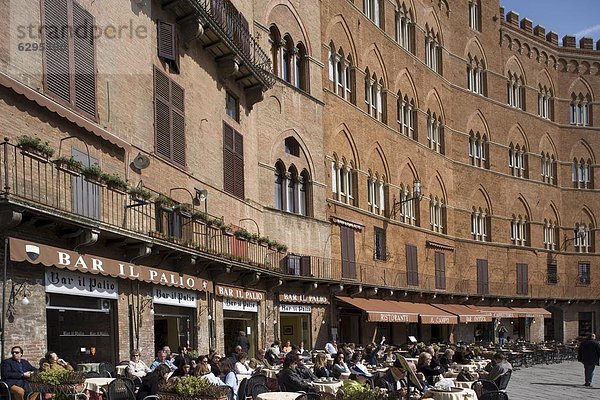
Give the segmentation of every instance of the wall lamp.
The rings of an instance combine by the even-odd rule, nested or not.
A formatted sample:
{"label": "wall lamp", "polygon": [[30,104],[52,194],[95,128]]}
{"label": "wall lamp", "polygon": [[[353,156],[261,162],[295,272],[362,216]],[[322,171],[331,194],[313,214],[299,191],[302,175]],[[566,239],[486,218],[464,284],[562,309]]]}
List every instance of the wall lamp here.
{"label": "wall lamp", "polygon": [[25,281],[16,285],[13,281],[11,288],[10,295],[8,299],[7,310],[7,318],[11,323],[14,319],[14,315],[16,314],[15,303],[18,297],[22,295],[21,303],[24,307],[30,304],[30,300],[28,298],[28,283],[29,282]]}
{"label": "wall lamp", "polygon": [[195,192],[194,203],[195,205],[199,205],[202,202],[204,202],[204,212],[206,216],[208,216],[207,207],[207,199],[209,194],[207,189],[202,189],[194,188]]}
{"label": "wall lamp", "polygon": [[153,299],[151,298],[148,298],[144,299],[140,299],[139,308],[139,315],[143,314],[145,310],[149,307],[150,307],[150,314],[153,315],[155,313],[153,305]]}
{"label": "wall lamp", "polygon": [[[585,238],[586,234],[586,231],[584,227],[580,224],[575,234],[575,237],[567,237],[567,235],[565,235],[563,242],[559,248],[557,253],[554,253],[551,259],[551,263],[555,261],[559,253],[566,250],[569,243],[577,240],[581,240]],[[591,233],[592,229],[590,229]]]}
{"label": "wall lamp", "polygon": [[413,183],[413,197],[402,200],[396,201],[393,203],[390,214],[393,215],[394,220],[396,217],[397,212],[401,205],[407,202],[411,201],[416,200],[420,201],[423,197],[423,194],[421,190],[421,184],[419,180],[415,180]]}

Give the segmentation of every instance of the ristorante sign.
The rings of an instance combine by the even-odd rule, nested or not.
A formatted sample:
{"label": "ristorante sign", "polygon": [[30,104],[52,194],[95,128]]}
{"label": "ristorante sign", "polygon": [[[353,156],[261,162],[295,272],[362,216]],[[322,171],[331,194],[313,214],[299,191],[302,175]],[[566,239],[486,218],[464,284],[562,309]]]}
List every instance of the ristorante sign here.
{"label": "ristorante sign", "polygon": [[380,322],[403,323],[418,322],[418,314],[393,313],[381,312],[368,312],[368,322]]}
{"label": "ristorante sign", "polygon": [[135,265],[112,259],[86,254],[82,254],[72,251],[13,238],[10,238],[10,255],[11,261],[20,262],[28,262],[32,264],[41,264],[45,266],[53,266],[69,270],[135,280],[198,291],[212,291],[212,282],[185,274],[181,275],[175,272],[146,266]]}

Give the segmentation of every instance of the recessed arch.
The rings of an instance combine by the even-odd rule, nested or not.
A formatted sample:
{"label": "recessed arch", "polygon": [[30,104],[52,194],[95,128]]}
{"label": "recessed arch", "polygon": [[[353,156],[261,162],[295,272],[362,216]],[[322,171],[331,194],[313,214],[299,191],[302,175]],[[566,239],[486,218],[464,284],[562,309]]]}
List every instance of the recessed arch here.
{"label": "recessed arch", "polygon": [[517,57],[513,55],[508,60],[505,65],[505,76],[509,76],[508,75],[511,70],[514,74],[514,72],[518,72],[522,79],[524,84],[527,85],[527,79],[524,68],[523,68],[522,64]]}
{"label": "recessed arch", "polygon": [[445,113],[442,104],[441,99],[436,89],[431,89],[426,98],[425,103],[425,110],[429,109],[433,113],[437,113],[442,119],[442,123],[446,123]]}
{"label": "recessed arch", "polygon": [[443,46],[444,43],[443,32],[441,28],[441,24],[439,18],[437,14],[433,8],[429,8],[426,12],[424,20],[424,24],[426,32],[425,31],[426,36],[429,32],[427,31],[433,30],[434,33],[439,37],[440,43]]}
{"label": "recessed arch", "polygon": [[[370,66],[369,70],[371,73],[375,72],[379,77],[383,79],[384,87],[389,89],[389,81],[385,67],[384,61],[380,51],[376,43],[371,43],[366,49],[363,53],[362,58],[363,62],[362,63],[366,69]],[[368,56],[372,53],[377,61],[377,69],[373,68],[374,67],[372,63],[366,62],[366,60],[372,60],[373,58]]]}
{"label": "recessed arch", "polygon": [[520,124],[516,122],[511,128],[507,136],[508,140],[507,145],[511,143],[523,143],[525,146],[527,151],[529,152],[531,148],[526,134]]}
{"label": "recessed arch", "polygon": [[[300,159],[303,159],[306,166],[311,176],[315,176],[315,170],[314,161],[308,145],[303,139],[301,134],[294,129],[288,129],[279,133],[276,137],[271,147],[271,154],[270,158],[272,161],[272,165],[274,165],[276,161],[280,159],[283,152],[283,145],[285,138],[292,137],[298,142],[300,149]],[[298,165],[303,165],[303,162],[298,162]]]}
{"label": "recessed arch", "polygon": [[478,55],[483,62],[486,67],[488,65],[487,58],[485,52],[481,43],[477,37],[473,37],[466,43],[464,54],[464,58],[469,62],[469,53],[473,56]]}
{"label": "recessed arch", "polygon": [[570,153],[569,159],[571,160],[575,158],[579,159],[583,158],[581,153],[585,152],[594,164],[596,163],[595,156],[592,146],[584,139],[582,138],[574,144],[574,145]]}
{"label": "recessed arch", "polygon": [[[408,69],[404,68],[399,73],[394,84],[395,94],[399,91],[403,93],[403,94],[407,94],[414,99],[416,108],[420,107],[419,106],[419,101],[418,92],[414,83],[414,81]],[[410,93],[407,92],[407,88],[410,88]]]}
{"label": "recessed arch", "polygon": [[340,28],[349,46],[349,50],[346,50],[346,53],[350,52],[353,61],[357,63],[358,61],[356,48],[353,37],[344,16],[342,14],[338,14],[333,17],[327,26],[325,30],[325,36],[328,40],[328,44],[335,36],[336,40],[334,42],[338,48],[343,47],[345,43],[342,42],[338,43],[340,36],[337,32]]}
{"label": "recessed arch", "polygon": [[550,89],[552,95],[555,97],[556,93],[553,81],[550,75],[546,69],[544,68],[538,73],[537,80],[537,86],[538,90],[541,87],[545,86]]}
{"label": "recessed arch", "polygon": [[[494,215],[491,199],[488,192],[483,185],[480,185],[473,190],[470,197],[472,200],[473,206],[478,207],[485,206],[488,212],[488,215]],[[485,204],[480,204],[480,200],[477,200],[478,196],[482,198]]]}
{"label": "recessed arch", "polygon": [[291,34],[297,40],[301,41],[305,44],[308,54],[312,54],[312,48],[307,31],[302,20],[294,6],[289,0],[271,0],[265,8],[265,16],[264,20],[269,24],[276,23],[280,29]]}
{"label": "recessed arch", "polygon": [[347,144],[350,150],[351,154],[353,158],[355,168],[360,169],[361,167],[361,158],[355,141],[352,132],[349,128],[345,123],[340,123],[334,130],[335,134],[331,138],[331,143],[336,143],[336,146],[329,146],[329,148],[334,148],[339,149],[343,147],[341,144],[341,139],[343,139]]}
{"label": "recessed arch", "polygon": [[593,102],[594,100],[594,94],[591,85],[585,79],[581,77],[577,77],[571,84],[568,91],[569,97],[570,97],[572,93],[576,95],[583,95],[585,98],[586,92],[590,95]]}
{"label": "recessed arch", "polygon": [[484,116],[480,110],[476,110],[469,118],[467,122],[467,132],[473,131],[474,132],[479,132],[487,136],[488,141],[491,141],[491,135],[488,123]]}
{"label": "recessed arch", "polygon": [[383,173],[385,176],[388,183],[390,182],[390,174],[389,165],[384,152],[383,148],[377,140],[371,147],[368,151],[366,161],[370,168],[376,165],[375,158],[379,159],[377,163],[381,163],[382,169],[377,168],[376,170],[379,174]]}
{"label": "recessed arch", "polygon": [[[555,156],[555,159],[559,159],[558,151],[554,142],[549,134],[550,133],[545,133],[540,139],[540,140],[538,148],[538,152],[543,152],[541,151],[549,152]],[[550,152],[548,148],[548,147],[550,147]]]}

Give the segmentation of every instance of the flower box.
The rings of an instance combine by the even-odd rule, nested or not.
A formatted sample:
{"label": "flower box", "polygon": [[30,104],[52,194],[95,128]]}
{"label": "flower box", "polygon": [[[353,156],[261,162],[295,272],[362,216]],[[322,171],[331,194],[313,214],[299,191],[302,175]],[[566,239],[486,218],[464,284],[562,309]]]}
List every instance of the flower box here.
{"label": "flower box", "polygon": [[77,161],[72,157],[60,157],[53,161],[57,169],[62,171],[73,176],[80,176],[82,166],[81,162]]}
{"label": "flower box", "polygon": [[22,149],[22,154],[26,155],[39,161],[43,163],[47,163],[49,158],[54,154],[55,150],[51,147],[50,148],[49,142],[42,142],[40,138],[36,137],[32,137],[27,135],[24,135],[18,138],[17,146]]}

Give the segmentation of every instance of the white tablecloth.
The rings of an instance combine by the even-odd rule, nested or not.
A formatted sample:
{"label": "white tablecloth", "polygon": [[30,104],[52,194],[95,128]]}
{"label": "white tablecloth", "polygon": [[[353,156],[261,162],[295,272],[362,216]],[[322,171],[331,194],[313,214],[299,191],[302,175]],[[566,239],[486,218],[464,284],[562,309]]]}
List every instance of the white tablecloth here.
{"label": "white tablecloth", "polygon": [[429,390],[423,398],[431,398],[435,400],[479,400],[476,394],[473,390],[469,389],[463,389],[459,392],[451,392],[443,391]]}
{"label": "white tablecloth", "polygon": [[267,392],[269,393],[264,393],[260,394],[257,396],[257,400],[294,400],[301,395],[301,393],[291,392]]}
{"label": "white tablecloth", "polygon": [[88,372],[99,372],[99,367],[100,363],[79,363],[81,364],[77,364],[77,371]]}
{"label": "white tablecloth", "polygon": [[481,368],[476,364],[469,364],[467,365],[458,365],[457,368],[461,368],[460,369],[474,372]]}
{"label": "white tablecloth", "polygon": [[85,385],[84,389],[93,392],[98,393],[102,393],[102,388],[106,389],[108,386],[115,378],[105,378],[101,377],[99,378],[89,378],[84,381]]}
{"label": "white tablecloth", "polygon": [[336,394],[339,389],[344,385],[341,381],[337,382],[315,382],[313,381],[314,388],[319,392],[330,393],[332,394]]}
{"label": "white tablecloth", "polygon": [[457,381],[455,379],[454,383],[455,387],[465,388],[469,390],[474,382],[458,381]]}

